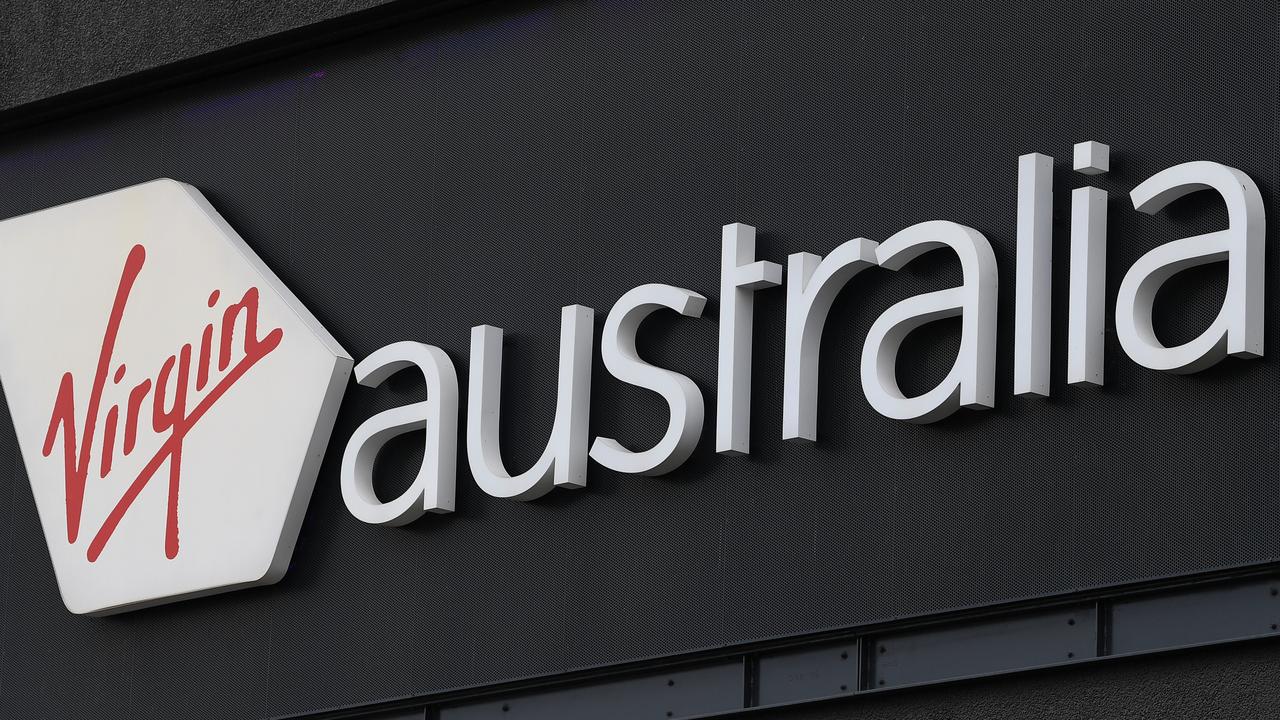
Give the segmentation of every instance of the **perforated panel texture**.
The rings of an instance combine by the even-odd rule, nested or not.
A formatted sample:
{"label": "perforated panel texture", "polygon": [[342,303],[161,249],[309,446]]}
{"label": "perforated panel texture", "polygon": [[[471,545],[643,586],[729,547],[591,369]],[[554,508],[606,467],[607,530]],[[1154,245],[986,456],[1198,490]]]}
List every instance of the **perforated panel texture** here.
{"label": "perforated panel texture", "polygon": [[[1221,228],[1225,212],[1209,198],[1190,198],[1152,218],[1132,211],[1126,192],[1151,173],[1185,160],[1216,159],[1251,174],[1276,217],[1277,9],[1271,4],[1109,5],[796,4],[735,0],[693,3],[554,0],[483,5],[0,137],[0,218],[165,176],[195,184],[357,359],[394,340],[415,339],[446,348],[465,383],[470,326],[489,323],[506,329],[503,450],[510,467],[526,468],[545,445],[554,405],[559,307],[582,302],[602,317],[621,293],[643,282],[668,282],[712,297],[706,320],[653,318],[640,334],[645,357],[693,377],[713,408],[720,225],[740,220],[760,227],[759,256],[781,262],[791,251],[825,253],[854,236],[878,240],[921,220],[948,219],[976,227],[991,240],[1001,270],[999,408],[924,427],[890,422],[867,407],[855,373],[867,327],[893,301],[958,281],[954,260],[927,256],[901,271],[864,273],[833,307],[823,348],[819,442],[812,447],[780,441],[783,290],[758,294],[751,456],[717,457],[709,424],[694,459],[667,478],[623,477],[593,465],[588,488],[522,504],[485,497],[460,467],[458,512],[393,530],[359,524],[342,506],[336,472],[346,438],[373,411],[421,399],[422,384],[399,378],[376,390],[350,389],[287,577],[277,586],[103,619],[72,617],[62,607],[7,414],[0,421],[0,460],[11,486],[0,498],[6,552],[0,553],[0,716],[255,718],[309,712],[700,649],[1280,558],[1280,490],[1275,479],[1277,385],[1273,360],[1231,361],[1190,378],[1144,371],[1123,357],[1109,325],[1105,389],[1065,387],[1067,190],[1089,183],[1111,190],[1108,295],[1138,256],[1166,240]],[[1053,398],[1043,401],[1010,396],[1016,156],[1033,150],[1057,156]],[[620,384],[597,366],[593,379],[592,431],[640,447],[657,440],[666,412],[656,396]],[[1225,287],[1220,267],[1182,276],[1159,300],[1158,331],[1170,342],[1191,337],[1212,320]],[[947,323],[909,339],[899,375],[907,391],[929,388],[952,363],[959,326]],[[1069,171],[1071,144],[1091,138],[1113,145],[1112,172],[1090,180]],[[387,494],[408,484],[422,450],[406,440],[385,453],[377,469]],[[1274,336],[1280,316],[1269,292],[1267,329]],[[1278,254],[1267,257],[1269,291]]]}

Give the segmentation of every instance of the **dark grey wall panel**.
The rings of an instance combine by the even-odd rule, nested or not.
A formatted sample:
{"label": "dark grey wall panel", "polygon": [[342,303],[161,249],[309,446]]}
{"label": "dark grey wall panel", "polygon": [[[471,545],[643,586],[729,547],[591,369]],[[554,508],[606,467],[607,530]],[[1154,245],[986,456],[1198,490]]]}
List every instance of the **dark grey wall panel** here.
{"label": "dark grey wall panel", "polygon": [[1109,661],[1079,667],[861,697],[818,704],[810,707],[780,709],[732,715],[733,720],[989,720],[996,718],[1003,720],[1163,720],[1178,718],[1201,720],[1233,720],[1276,717],[1280,707],[1275,688],[1280,679],[1280,644],[1271,642],[1260,645],[1230,646],[1169,655]]}
{"label": "dark grey wall panel", "polygon": [[1235,586],[1136,599],[1115,603],[1112,611],[1114,620],[1111,638],[1111,652],[1120,654],[1258,636],[1275,632],[1280,625],[1280,582],[1263,580],[1244,583]]}
{"label": "dark grey wall panel", "polygon": [[756,704],[762,706],[790,703],[803,700],[854,693],[859,687],[859,644],[855,639],[818,646],[764,653],[758,659],[758,676],[756,692]]}
{"label": "dark grey wall panel", "polygon": [[[761,227],[760,256],[781,262],[790,251],[825,252],[856,235],[878,239],[919,220],[947,218],[975,226],[991,239],[1001,271],[999,408],[922,428],[888,421],[867,408],[853,371],[868,325],[893,301],[955,282],[955,266],[938,257],[896,274],[869,274],[838,301],[827,327],[818,446],[780,441],[782,291],[759,295],[753,455],[718,458],[707,433],[692,462],[667,479],[625,478],[593,467],[589,488],[525,504],[486,498],[462,471],[458,513],[393,530],[360,525],[341,506],[336,463],[353,427],[377,410],[418,399],[422,388],[408,381],[349,391],[288,577],[278,586],[104,619],[70,617],[61,606],[11,429],[3,427],[0,461],[10,479],[0,615],[0,716],[34,717],[55,706],[68,716],[253,718],[383,700],[766,638],[1280,558],[1280,486],[1274,478],[1277,393],[1273,360],[1228,363],[1192,378],[1141,371],[1110,346],[1103,391],[1062,385],[1065,275],[1058,277],[1054,398],[1045,402],[1010,397],[1015,157],[1037,150],[1058,155],[1058,265],[1065,268],[1067,189],[1085,182],[1065,169],[1072,142],[1093,138],[1115,146],[1114,171],[1095,182],[1112,191],[1109,292],[1138,255],[1168,239],[1220,228],[1221,209],[1193,198],[1154,218],[1132,212],[1124,194],[1152,172],[1189,159],[1218,159],[1251,173],[1277,215],[1277,8],[1266,2],[1116,9],[1106,4],[963,8],[938,2],[880,8],[837,2],[779,6],[772,2],[628,3],[563,0],[482,6],[0,138],[0,218],[166,175],[195,184],[357,358],[398,339],[442,345],[465,377],[469,326],[488,322],[508,329],[505,454],[514,468],[538,456],[550,425],[559,306],[580,301],[600,312],[633,285],[662,280],[716,295],[720,224],[739,220]],[[652,360],[690,375],[710,398],[715,378],[715,321],[653,321],[641,341]],[[593,428],[639,446],[654,439],[665,412],[651,395],[621,386],[596,368]],[[1184,277],[1161,302],[1161,332],[1184,338],[1209,321],[1222,288],[1214,268]],[[903,384],[923,388],[949,364],[955,337],[945,328],[912,339]],[[410,479],[418,449],[404,442],[379,465],[388,489]],[[1275,292],[1268,293],[1268,333],[1280,330]]]}
{"label": "dark grey wall panel", "polygon": [[604,712],[613,720],[658,720],[668,718],[687,718],[731,711],[745,707],[744,671],[741,661],[729,661],[696,668],[677,668],[667,672],[610,682],[597,682],[588,686],[512,696],[443,708],[439,712],[439,720],[597,720]]}
{"label": "dark grey wall panel", "polygon": [[1077,659],[1093,658],[1097,655],[1097,615],[1093,606],[1082,606],[939,629],[928,629],[881,636],[870,641],[865,651],[870,654],[872,671],[867,683],[868,688],[892,687],[974,676],[1064,663]]}

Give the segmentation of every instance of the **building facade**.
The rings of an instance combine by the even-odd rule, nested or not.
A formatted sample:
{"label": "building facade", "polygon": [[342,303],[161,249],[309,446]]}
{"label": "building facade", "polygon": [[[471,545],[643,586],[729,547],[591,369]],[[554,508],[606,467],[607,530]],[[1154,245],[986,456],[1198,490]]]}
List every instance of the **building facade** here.
{"label": "building facade", "polygon": [[0,652],[0,716],[136,718],[890,718],[1271,717],[1277,712],[1280,527],[1274,363],[1265,340],[1276,327],[1276,253],[1267,249],[1277,190],[1278,9],[1265,3],[1000,6],[616,2],[316,2],[271,9],[243,2],[82,7],[50,2],[9,9],[0,33],[0,375],[9,411],[0,414],[0,466],[8,470]]}

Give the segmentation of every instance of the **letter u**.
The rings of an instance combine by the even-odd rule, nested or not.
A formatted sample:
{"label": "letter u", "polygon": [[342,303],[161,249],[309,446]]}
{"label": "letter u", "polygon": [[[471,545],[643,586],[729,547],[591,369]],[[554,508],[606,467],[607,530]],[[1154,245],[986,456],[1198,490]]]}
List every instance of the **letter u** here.
{"label": "letter u", "polygon": [[579,304],[562,308],[557,401],[554,423],[549,441],[540,458],[529,470],[514,476],[508,472],[501,458],[499,439],[503,329],[483,324],[472,328],[468,389],[467,438],[468,459],[473,476],[482,490],[495,497],[531,500],[543,495],[556,485],[580,489],[586,485],[593,337],[594,310]]}

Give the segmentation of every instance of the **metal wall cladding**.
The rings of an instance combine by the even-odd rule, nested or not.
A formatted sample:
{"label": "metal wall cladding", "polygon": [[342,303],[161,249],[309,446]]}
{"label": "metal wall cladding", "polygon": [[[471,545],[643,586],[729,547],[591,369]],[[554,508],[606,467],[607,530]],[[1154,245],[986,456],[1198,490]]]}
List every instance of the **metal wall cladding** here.
{"label": "metal wall cladding", "polygon": [[[784,290],[758,293],[751,456],[717,457],[709,425],[691,462],[665,478],[623,477],[593,465],[588,488],[524,503],[487,498],[460,468],[457,512],[393,529],[362,525],[344,510],[337,481],[342,448],[354,427],[377,410],[420,399],[422,383],[399,377],[378,390],[349,389],[288,576],[277,586],[100,619],[73,617],[62,607],[7,414],[0,449],[12,490],[2,497],[0,715],[201,718],[283,715],[1276,558],[1280,549],[1275,362],[1230,360],[1189,378],[1147,371],[1126,360],[1109,329],[1104,389],[1065,386],[1068,190],[1090,183],[1111,190],[1107,312],[1126,268],[1162,241],[1221,228],[1225,211],[1211,198],[1189,198],[1154,217],[1133,212],[1126,193],[1151,173],[1186,160],[1220,160],[1252,175],[1277,216],[1277,8],[1271,4],[1162,6],[897,4],[887,9],[841,2],[626,3],[581,1],[487,4],[0,138],[0,218],[167,175],[196,185],[357,359],[393,340],[420,340],[446,348],[465,382],[470,326],[489,323],[507,329],[503,453],[515,469],[539,456],[552,422],[560,306],[582,302],[602,317],[627,288],[654,281],[695,289],[714,299],[704,320],[654,316],[640,334],[645,356],[695,379],[713,410],[720,225],[740,220],[760,228],[759,257],[783,262],[789,252],[825,253],[852,237],[879,239],[920,220],[949,219],[980,229],[993,244],[1001,273],[998,407],[923,427],[882,419],[864,401],[855,369],[867,327],[893,301],[957,281],[955,261],[928,255],[901,271],[861,274],[834,306],[823,344],[819,443],[805,446],[780,440]],[[1033,150],[1056,156],[1053,397],[1040,401],[1011,397],[1016,156]],[[615,382],[596,362],[592,430],[641,447],[660,436],[666,408],[656,396]],[[1220,266],[1180,275],[1158,299],[1158,330],[1169,343],[1192,337],[1214,317],[1225,286]],[[911,336],[899,372],[907,391],[926,389],[949,368],[959,333],[954,321]],[[422,449],[407,439],[392,446],[377,466],[386,493],[408,484]],[[1069,170],[1072,143],[1093,139],[1113,145],[1112,172],[1090,179]],[[1280,317],[1270,292],[1267,324],[1274,337]],[[1280,253],[1268,253],[1269,290]]]}

